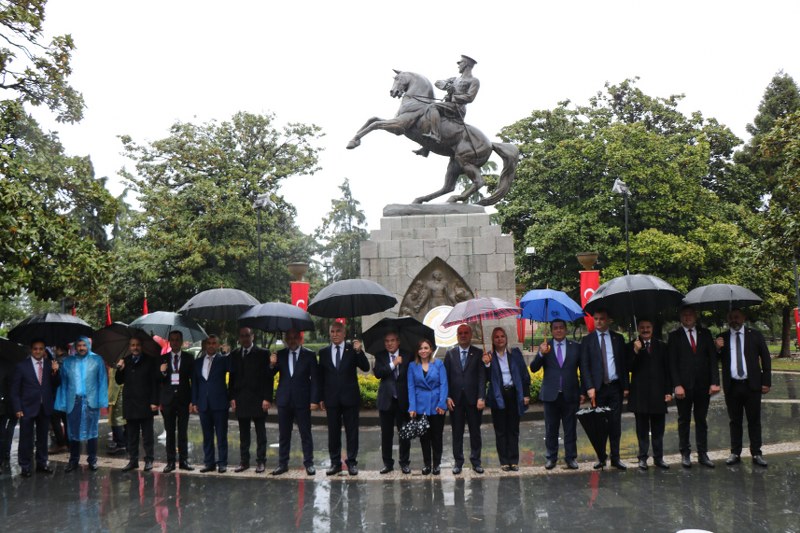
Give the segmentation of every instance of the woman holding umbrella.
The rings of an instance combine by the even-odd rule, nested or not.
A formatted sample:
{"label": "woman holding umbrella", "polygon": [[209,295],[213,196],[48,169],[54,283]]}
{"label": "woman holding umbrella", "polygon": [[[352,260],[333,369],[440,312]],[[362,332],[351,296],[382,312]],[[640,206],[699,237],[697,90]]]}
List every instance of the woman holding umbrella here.
{"label": "woman holding umbrella", "polygon": [[429,430],[420,439],[425,466],[422,471],[422,475],[439,475],[443,444],[444,417],[447,407],[448,386],[445,368],[442,362],[438,360],[431,360],[433,353],[433,347],[430,341],[424,339],[418,342],[416,360],[409,365],[408,374],[409,416],[413,419],[420,415],[426,415],[430,424]]}
{"label": "woman holding umbrella", "polygon": [[492,419],[495,432],[498,457],[503,471],[519,471],[519,429],[521,416],[528,408],[530,400],[530,377],[522,354],[518,348],[508,349],[507,335],[503,327],[495,327],[492,333],[492,347],[490,368],[488,374],[489,388],[485,400],[492,412]]}

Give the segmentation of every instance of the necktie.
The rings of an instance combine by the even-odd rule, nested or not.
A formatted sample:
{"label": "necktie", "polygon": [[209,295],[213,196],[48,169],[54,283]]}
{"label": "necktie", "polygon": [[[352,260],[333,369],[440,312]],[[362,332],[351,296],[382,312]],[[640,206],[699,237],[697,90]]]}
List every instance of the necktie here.
{"label": "necktie", "polygon": [[135,356],[134,355],[133,360],[134,365],[138,364],[140,356]]}
{"label": "necktie", "polygon": [[180,362],[180,355],[178,354],[174,354],[173,363],[173,368],[174,372],[179,372]]}
{"label": "necktie", "polygon": [[691,348],[693,353],[696,353],[696,343],[693,334],[693,329],[689,329],[688,331],[690,340]]}
{"label": "necktie", "polygon": [[213,358],[213,355],[207,355],[206,358],[203,369],[203,376],[206,380],[208,379]]}
{"label": "necktie", "polygon": [[467,350],[462,350],[461,352],[461,356],[460,360],[461,362],[462,370],[465,369],[468,351],[467,353]]}
{"label": "necktie", "polygon": [[41,360],[36,362],[38,367],[37,370],[37,375],[40,386],[42,384],[43,376],[43,365]]}
{"label": "necktie", "polygon": [[[399,376],[399,369],[396,365],[393,371],[396,380]],[[391,355],[391,360],[392,364],[395,364],[395,362],[397,355],[396,353],[395,353]]]}
{"label": "necktie", "polygon": [[[562,345],[559,341],[556,346],[556,354],[558,363],[560,367],[563,367],[563,363],[564,361],[562,349]],[[563,390],[563,376],[559,375],[559,391]]]}
{"label": "necktie", "polygon": [[606,384],[610,383],[608,370],[607,351],[605,340],[605,333],[601,331],[600,336],[601,352],[601,356],[603,367],[603,383]]}
{"label": "necktie", "polygon": [[249,349],[244,349],[243,347],[242,354],[242,358],[244,358],[248,355],[249,351]]}
{"label": "necktie", "polygon": [[743,364],[743,354],[741,338],[741,332],[737,330],[736,335],[736,346],[737,362],[736,360],[737,368],[737,377],[742,379],[744,375]]}
{"label": "necktie", "polygon": [[645,350],[649,353],[651,353],[651,346],[650,341],[645,341]]}
{"label": "necktie", "polygon": [[335,356],[336,358],[336,362],[335,367],[338,369],[340,365],[341,361],[341,354],[340,347],[338,344],[336,347],[336,352]]}
{"label": "necktie", "polygon": [[291,375],[293,376],[295,369],[296,371],[297,361],[297,354],[296,350],[291,352],[292,362],[292,368]]}

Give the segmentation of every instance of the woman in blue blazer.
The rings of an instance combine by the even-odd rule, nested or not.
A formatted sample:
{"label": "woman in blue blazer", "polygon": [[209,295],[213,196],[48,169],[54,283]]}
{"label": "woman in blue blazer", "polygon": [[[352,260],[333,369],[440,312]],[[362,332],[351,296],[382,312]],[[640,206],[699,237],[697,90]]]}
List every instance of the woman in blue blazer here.
{"label": "woman in blue blazer", "polygon": [[498,327],[492,331],[492,350],[490,368],[487,374],[489,381],[489,390],[486,396],[486,404],[490,407],[496,438],[496,446],[502,471],[519,471],[519,431],[521,415],[528,409],[530,398],[530,375],[521,352],[518,348],[508,349],[507,336],[504,328]]}
{"label": "woman in blue blazer", "polygon": [[446,373],[443,363],[438,360],[432,360],[433,346],[428,340],[424,339],[418,343],[416,359],[409,366],[407,375],[409,398],[409,413],[411,418],[415,418],[418,414],[427,416],[430,426],[426,434],[420,438],[425,467],[421,470],[423,475],[439,475],[443,446],[443,434],[448,388]]}

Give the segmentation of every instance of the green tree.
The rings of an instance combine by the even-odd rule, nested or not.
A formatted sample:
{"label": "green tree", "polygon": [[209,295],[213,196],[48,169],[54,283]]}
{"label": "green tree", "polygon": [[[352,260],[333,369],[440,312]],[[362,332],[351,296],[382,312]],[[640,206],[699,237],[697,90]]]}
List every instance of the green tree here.
{"label": "green tree", "polygon": [[346,177],[340,188],[342,198],[331,200],[331,209],[315,233],[316,238],[323,242],[320,251],[321,256],[329,261],[330,269],[327,273],[330,282],[345,279],[357,279],[360,274],[360,243],[367,239],[366,218],[364,213],[360,208],[360,202],[353,197],[350,187],[349,181]]}

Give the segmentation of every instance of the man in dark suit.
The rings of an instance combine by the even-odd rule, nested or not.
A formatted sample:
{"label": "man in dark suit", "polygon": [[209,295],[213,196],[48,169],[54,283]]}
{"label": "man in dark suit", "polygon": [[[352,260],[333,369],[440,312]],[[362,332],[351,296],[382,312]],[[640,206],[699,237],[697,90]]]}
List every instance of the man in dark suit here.
{"label": "man in dark suit", "polygon": [[59,365],[55,360],[51,363],[47,361],[44,340],[34,340],[31,344],[31,357],[24,360],[16,366],[12,379],[10,390],[12,407],[20,425],[20,433],[18,449],[18,460],[23,478],[32,475],[31,464],[34,448],[34,433],[36,448],[36,471],[50,474],[54,471],[48,466],[48,432],[55,399],[55,391],[60,382]]}
{"label": "man in dark suit", "polygon": [[163,471],[167,473],[174,471],[176,467],[176,430],[177,432],[177,447],[180,469],[190,471],[195,469],[188,463],[188,434],[189,406],[191,402],[191,387],[194,358],[192,354],[182,350],[183,344],[183,335],[181,331],[175,330],[170,332],[168,338],[171,351],[162,357],[160,368],[161,374],[160,403],[166,434],[166,444],[167,464]]}
{"label": "man in dark suit", "polygon": [[[609,419],[609,441],[611,465],[624,472],[628,466],[620,460],[620,450],[622,401],[629,393],[629,379],[626,364],[626,350],[624,336],[609,330],[610,320],[607,310],[598,310],[593,313],[595,332],[590,333],[582,339],[580,368],[582,384],[588,397],[597,406],[610,408]],[[607,456],[604,448],[603,453],[598,453],[598,462],[594,465],[595,469],[605,468]]]}
{"label": "man in dark suit", "polygon": [[731,454],[726,461],[726,465],[734,465],[740,462],[743,434],[743,415],[747,416],[748,432],[752,462],[764,468],[768,465],[761,452],[761,396],[769,392],[771,385],[771,359],[765,339],[759,331],[743,326],[745,319],[744,311],[734,308],[728,315],[729,331],[721,334],[715,341],[722,363],[722,375],[726,404],[730,421]]}
{"label": "man in dark suit", "polygon": [[215,460],[214,439],[216,435],[218,456],[217,467],[219,473],[225,473],[227,469],[228,446],[227,441],[228,415],[229,402],[226,375],[229,371],[229,358],[218,353],[219,347],[219,340],[218,336],[211,334],[203,342],[202,358],[198,359],[194,365],[192,383],[192,399],[191,410],[199,415],[203,435],[204,467],[199,471],[203,473],[215,471]]}
{"label": "man in dark suit", "polygon": [[708,426],[706,421],[711,395],[719,392],[719,374],[716,349],[711,333],[706,329],[698,326],[696,310],[690,306],[683,306],[679,315],[681,326],[669,334],[668,343],[671,382],[678,411],[678,422],[679,444],[683,467],[691,468],[690,423],[694,413],[698,462],[706,467],[713,468],[714,464],[708,456],[707,434]]}
{"label": "man in dark suit", "polygon": [[[375,376],[381,380],[377,395],[377,406],[379,413],[381,432],[381,448],[384,467],[379,471],[382,475],[390,472],[394,469],[393,448],[394,432],[395,426],[399,432],[403,425],[410,420],[408,410],[409,406],[407,376],[408,366],[411,361],[409,354],[401,352],[399,338],[397,332],[388,332],[384,338],[384,350],[375,355],[375,361],[373,371]],[[410,440],[399,439],[399,463],[403,473],[410,474]]]}
{"label": "man in dark suit", "polygon": [[544,373],[540,391],[540,398],[543,402],[546,432],[545,443],[547,451],[545,466],[547,470],[553,469],[557,463],[559,426],[563,427],[564,437],[565,461],[569,469],[577,469],[577,422],[576,413],[582,400],[578,377],[578,370],[580,362],[580,345],[573,341],[566,339],[567,329],[565,320],[557,319],[551,322],[552,339],[539,345],[539,352],[530,365],[531,371],[535,372],[544,367]]}
{"label": "man in dark suit", "polygon": [[256,438],[256,473],[263,473],[265,469],[267,448],[266,417],[273,399],[273,376],[270,366],[270,356],[267,351],[254,345],[255,337],[252,328],[242,326],[239,330],[239,347],[230,354],[231,371],[230,376],[231,406],[238,420],[240,441],[240,463],[235,472],[246,471],[250,465],[251,421],[255,428]]}
{"label": "man in dark suit", "polygon": [[152,471],[154,458],[154,416],[158,409],[160,376],[158,370],[159,360],[154,357],[149,357],[143,354],[141,340],[134,337],[129,340],[129,354],[117,363],[115,378],[116,383],[124,386],[122,391],[123,403],[123,415],[126,421],[127,449],[130,461],[121,470],[126,471],[138,468],[139,436],[141,432],[145,457],[144,471]]}
{"label": "man in dark suit", "polygon": [[275,401],[278,409],[279,437],[279,457],[278,466],[272,471],[272,475],[280,475],[288,471],[293,423],[297,424],[303,452],[303,462],[307,475],[313,476],[316,472],[314,465],[313,450],[313,442],[311,430],[311,411],[319,409],[318,368],[316,353],[301,346],[301,333],[295,330],[288,330],[284,336],[285,348],[271,355],[270,362],[274,372],[280,374]]}
{"label": "man in dark suit", "polygon": [[465,425],[469,427],[470,439],[470,460],[474,471],[481,475],[484,471],[481,462],[482,439],[480,431],[483,410],[485,406],[486,372],[482,351],[478,348],[471,345],[472,337],[472,328],[466,324],[460,324],[457,329],[457,345],[447,351],[444,360],[448,385],[447,407],[450,413],[454,462],[453,474],[460,474],[464,463],[463,442]]}
{"label": "man in dark suit", "polygon": [[325,475],[334,475],[342,471],[341,458],[341,429],[344,424],[347,446],[347,455],[346,464],[350,475],[358,475],[357,458],[359,444],[358,431],[360,400],[360,391],[357,378],[357,370],[370,371],[369,362],[358,341],[353,346],[345,342],[345,326],[339,322],[334,322],[330,327],[329,332],[331,344],[319,351],[319,374],[322,399],[320,407],[327,412],[328,428],[328,443],[331,465]]}

